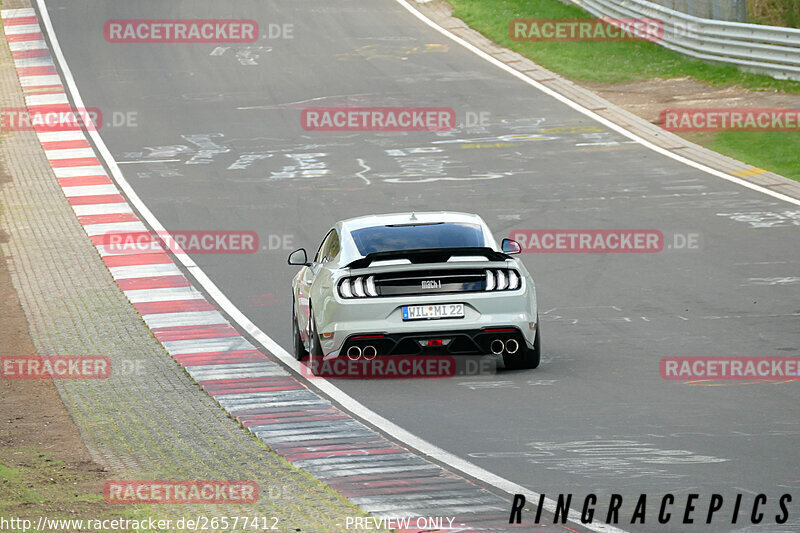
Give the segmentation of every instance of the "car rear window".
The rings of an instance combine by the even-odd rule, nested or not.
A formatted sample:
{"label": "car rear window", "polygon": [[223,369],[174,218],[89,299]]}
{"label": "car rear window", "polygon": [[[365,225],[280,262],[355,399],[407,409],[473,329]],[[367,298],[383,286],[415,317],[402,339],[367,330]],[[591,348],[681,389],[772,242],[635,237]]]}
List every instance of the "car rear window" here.
{"label": "car rear window", "polygon": [[351,233],[360,254],[365,255],[377,252],[445,248],[474,247],[485,247],[485,241],[481,226],[477,224],[445,222],[446,223],[382,226],[372,227],[355,230]]}

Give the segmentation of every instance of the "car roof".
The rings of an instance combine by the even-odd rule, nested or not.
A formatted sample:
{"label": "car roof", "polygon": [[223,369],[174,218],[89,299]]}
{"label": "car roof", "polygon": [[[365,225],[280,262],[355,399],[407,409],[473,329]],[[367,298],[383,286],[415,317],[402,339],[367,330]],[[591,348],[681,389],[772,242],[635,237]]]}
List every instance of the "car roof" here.
{"label": "car roof", "polygon": [[458,223],[469,223],[478,225],[485,229],[485,223],[478,215],[465,213],[441,211],[439,212],[413,212],[373,215],[364,216],[352,218],[341,221],[341,226],[344,232],[349,232],[364,228],[391,225],[422,223],[451,222]]}
{"label": "car roof", "polygon": [[340,221],[335,226],[340,230],[341,246],[338,261],[339,265],[346,265],[357,259],[362,258],[352,237],[351,232],[365,228],[403,224],[448,222],[455,223],[467,223],[479,225],[489,248],[496,249],[497,245],[488,226],[479,215],[457,212],[439,211],[441,212],[412,212],[361,216]]}

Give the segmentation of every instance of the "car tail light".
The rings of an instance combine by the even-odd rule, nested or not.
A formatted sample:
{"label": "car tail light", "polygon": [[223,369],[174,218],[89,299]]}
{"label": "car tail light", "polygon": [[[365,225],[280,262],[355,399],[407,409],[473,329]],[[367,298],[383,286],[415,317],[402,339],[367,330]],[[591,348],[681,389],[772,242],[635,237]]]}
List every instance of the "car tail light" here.
{"label": "car tail light", "polygon": [[521,278],[518,272],[512,269],[491,269],[485,271],[485,291],[515,290],[521,288]]}
{"label": "car tail light", "polygon": [[369,276],[366,280],[366,291],[367,295],[373,297],[377,297],[378,293],[376,287],[375,288],[374,276]]}
{"label": "car tail light", "polygon": [[367,295],[364,291],[362,277],[356,277],[352,283],[354,295],[357,297],[364,297]]}
{"label": "car tail light", "polygon": [[495,278],[494,274],[491,270],[487,270],[486,273],[486,291],[490,291],[495,289]]}
{"label": "car tail light", "polygon": [[358,276],[353,278],[347,277],[339,281],[338,290],[340,297],[347,299],[356,298],[375,297],[379,296],[374,280],[374,276]]}
{"label": "car tail light", "polygon": [[498,270],[497,273],[497,290],[505,290],[507,287],[507,279],[505,274],[502,270]]}
{"label": "car tail light", "polygon": [[339,285],[339,291],[340,295],[344,298],[352,298],[353,296],[349,278],[345,278]]}

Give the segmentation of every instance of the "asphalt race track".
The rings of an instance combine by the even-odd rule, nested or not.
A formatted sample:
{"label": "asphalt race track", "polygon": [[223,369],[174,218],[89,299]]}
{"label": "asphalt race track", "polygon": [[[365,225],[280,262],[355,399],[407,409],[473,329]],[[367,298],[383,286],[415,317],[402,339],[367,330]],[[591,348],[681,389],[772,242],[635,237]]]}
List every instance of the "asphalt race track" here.
{"label": "asphalt race track", "polygon": [[[654,229],[664,233],[664,251],[646,254],[528,253],[523,257],[537,284],[543,333],[544,360],[538,369],[428,380],[338,380],[335,384],[362,404],[423,439],[500,476],[551,497],[620,494],[633,504],[639,495],[698,494],[702,517],[711,494],[744,495],[744,509],[756,494],[767,494],[766,514],[775,515],[780,494],[800,492],[798,383],[669,381],[660,378],[659,360],[669,356],[800,356],[800,207],[698,171],[635,143],[513,77],[421,23],[394,0],[210,1],[122,1],[46,0],[57,37],[86,104],[104,111],[102,136],[133,188],[168,230],[248,230],[258,232],[263,250],[255,254],[199,254],[192,257],[237,307],[284,348],[291,351],[289,251],[302,245],[312,252],[335,220],[379,212],[456,210],[481,214],[499,238],[523,229]],[[109,44],[101,31],[107,19],[233,18],[256,19],[265,35],[272,24],[292,24],[292,33],[247,44]],[[454,108],[460,127],[448,132],[305,132],[299,119],[303,107],[369,106]],[[757,531],[798,531],[800,520],[795,512],[790,523]],[[111,120],[131,111],[137,122],[114,127]],[[466,125],[464,121],[483,116],[486,124]],[[746,530],[727,522],[720,531]],[[689,237],[697,246],[680,248]]]}

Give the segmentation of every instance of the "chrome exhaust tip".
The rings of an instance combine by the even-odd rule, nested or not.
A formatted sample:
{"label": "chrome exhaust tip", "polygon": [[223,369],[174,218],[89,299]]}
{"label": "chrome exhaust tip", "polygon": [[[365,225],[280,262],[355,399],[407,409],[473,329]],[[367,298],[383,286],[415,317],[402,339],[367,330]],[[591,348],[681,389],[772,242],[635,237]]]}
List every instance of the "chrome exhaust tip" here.
{"label": "chrome exhaust tip", "polygon": [[519,349],[519,345],[517,341],[513,339],[509,339],[506,343],[505,346],[506,352],[510,354],[515,354]]}
{"label": "chrome exhaust tip", "polygon": [[494,339],[490,345],[490,349],[494,355],[498,355],[503,352],[505,347],[504,342],[500,339]]}
{"label": "chrome exhaust tip", "polygon": [[377,355],[377,350],[374,346],[370,345],[364,347],[362,354],[366,360],[370,360],[374,359]]}
{"label": "chrome exhaust tip", "polygon": [[362,355],[362,351],[360,347],[356,346],[351,346],[347,351],[346,356],[352,361],[358,360],[361,356]]}

